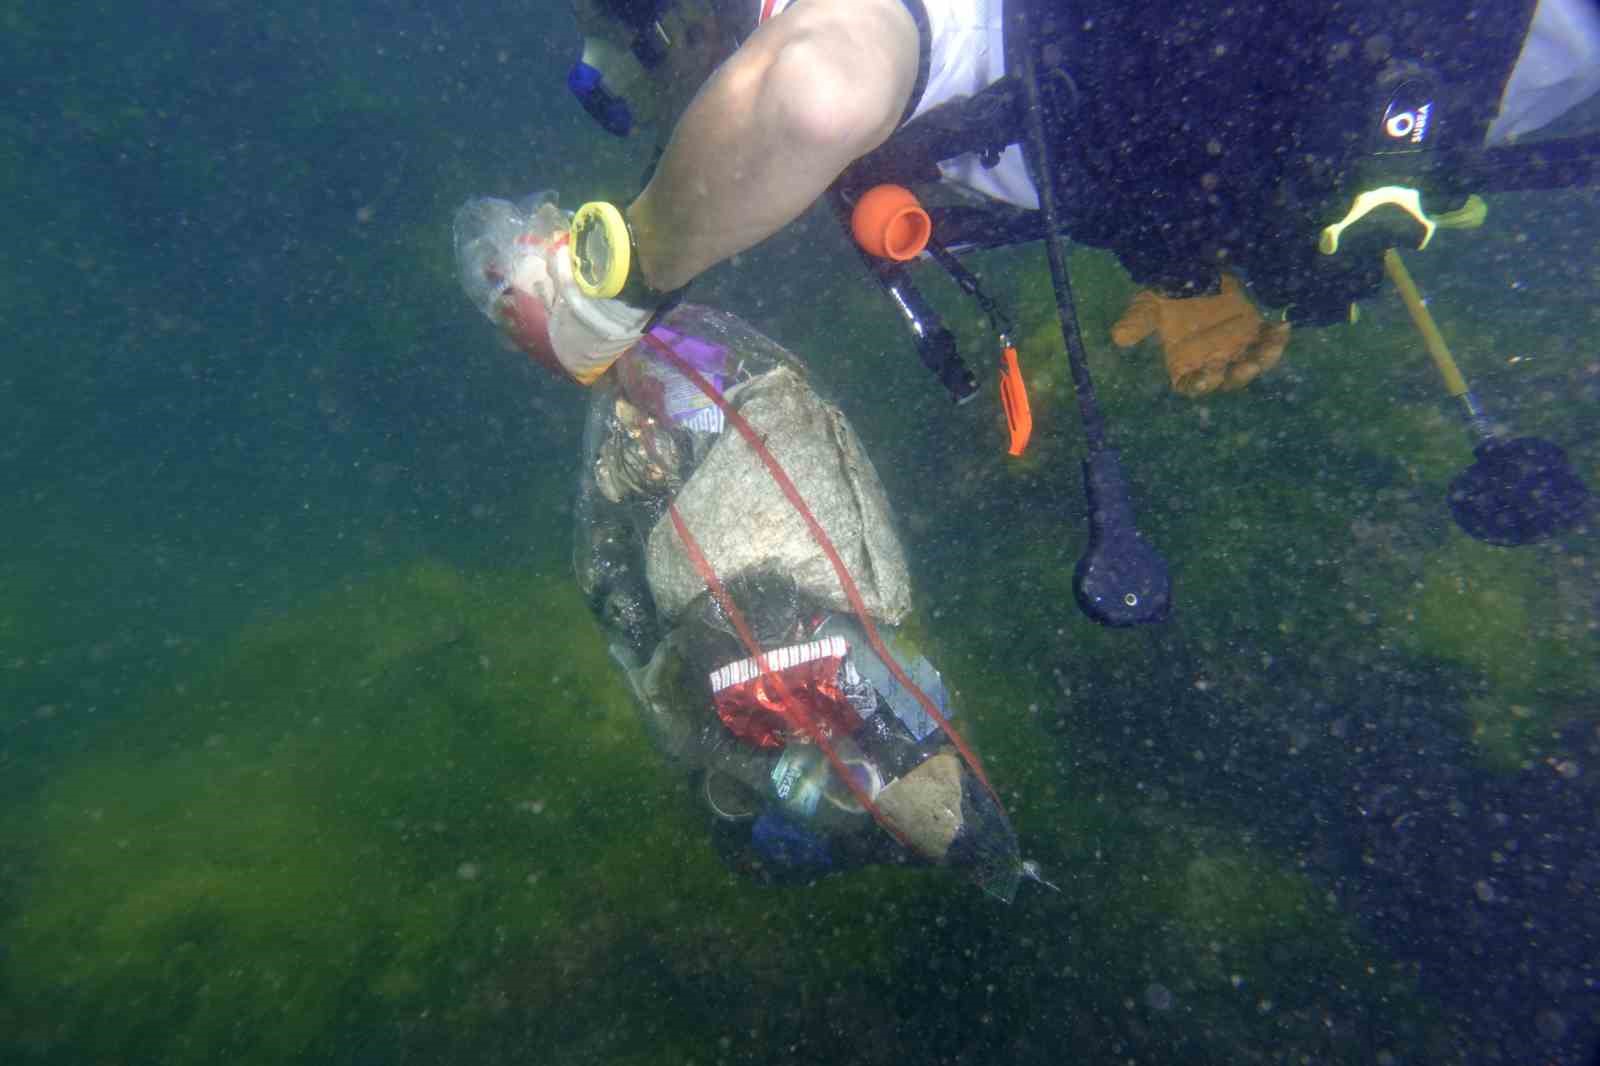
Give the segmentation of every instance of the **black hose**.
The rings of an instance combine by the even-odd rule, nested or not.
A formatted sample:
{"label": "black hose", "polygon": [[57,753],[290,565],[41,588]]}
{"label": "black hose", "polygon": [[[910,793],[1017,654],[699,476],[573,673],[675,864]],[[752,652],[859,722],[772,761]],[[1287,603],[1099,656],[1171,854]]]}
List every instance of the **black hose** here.
{"label": "black hose", "polygon": [[1092,454],[1106,450],[1106,434],[1104,420],[1096,399],[1079,328],[1062,246],[1053,182],[1054,170],[1044,130],[1034,51],[1025,38],[1020,49],[1025,100],[1024,120],[1037,165],[1036,184],[1045,225],[1044,241],[1070,368],[1088,450]]}
{"label": "black hose", "polygon": [[1013,0],[1019,7],[1021,73],[1024,92],[1024,119],[1045,228],[1044,237],[1062,332],[1087,447],[1083,468],[1089,523],[1089,544],[1075,566],[1073,590],[1079,608],[1096,623],[1116,627],[1150,624],[1165,620],[1171,607],[1171,580],[1165,559],[1139,533],[1117,452],[1108,445],[1104,419],[1095,397],[1066,268],[1054,188],[1055,171],[1045,133],[1037,67],[1029,25],[1031,0]]}

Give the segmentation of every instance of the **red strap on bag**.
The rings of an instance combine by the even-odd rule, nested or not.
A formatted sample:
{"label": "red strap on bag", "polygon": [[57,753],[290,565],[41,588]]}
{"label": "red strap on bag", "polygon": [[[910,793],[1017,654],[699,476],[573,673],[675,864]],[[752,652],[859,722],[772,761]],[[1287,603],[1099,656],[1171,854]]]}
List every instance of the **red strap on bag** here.
{"label": "red strap on bag", "polygon": [[[744,417],[692,367],[667,345],[647,333],[644,338],[666,361],[703,391],[756,454],[798,514],[829,561],[873,649],[898,683],[914,696],[930,718],[947,737],[1000,810],[1002,805],[974,752],[926,694],[916,685],[886,648],[864,604],[860,592],[831,541],[788,476]],[[784,694],[783,680],[772,672],[767,660],[705,559],[695,547],[690,553],[706,582],[734,624],[748,650],[761,666],[763,675],[771,674],[774,685]],[[905,838],[885,819],[842,764],[821,732],[810,724],[810,731],[859,803],[902,844]],[[674,508],[668,508],[676,529],[688,547],[687,528]],[[809,719],[810,715],[796,704],[791,711]],[[785,693],[785,703],[793,703]]]}

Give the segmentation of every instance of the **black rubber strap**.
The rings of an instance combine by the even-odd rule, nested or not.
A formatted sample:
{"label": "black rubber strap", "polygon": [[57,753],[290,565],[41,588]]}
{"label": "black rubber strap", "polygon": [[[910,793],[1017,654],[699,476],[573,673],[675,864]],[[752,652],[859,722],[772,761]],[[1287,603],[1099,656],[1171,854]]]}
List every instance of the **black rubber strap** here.
{"label": "black rubber strap", "polygon": [[903,4],[915,23],[918,34],[918,67],[916,79],[906,107],[897,124],[897,128],[910,120],[916,112],[927,86],[931,63],[931,32],[927,12],[922,0],[902,0]]}
{"label": "black rubber strap", "polygon": [[630,247],[630,264],[629,273],[622,289],[614,298],[633,307],[653,310],[641,332],[648,332],[682,301],[688,288],[687,284],[668,292],[663,292],[652,287],[644,278],[639,263],[638,243],[633,226],[624,213],[624,220]]}

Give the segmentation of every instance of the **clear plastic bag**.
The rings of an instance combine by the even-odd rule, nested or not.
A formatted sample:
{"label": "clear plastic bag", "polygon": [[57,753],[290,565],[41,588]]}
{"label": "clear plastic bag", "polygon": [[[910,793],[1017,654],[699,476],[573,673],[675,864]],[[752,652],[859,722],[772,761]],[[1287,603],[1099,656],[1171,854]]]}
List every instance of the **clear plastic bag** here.
{"label": "clear plastic bag", "polygon": [[457,210],[452,228],[460,283],[471,302],[487,317],[500,324],[500,305],[513,284],[539,297],[547,306],[556,302],[555,281],[549,277],[543,246],[567,229],[567,218],[557,207],[554,192],[539,192],[516,204],[503,199],[485,198],[470,199]]}
{"label": "clear plastic bag", "polygon": [[628,348],[637,342],[651,312],[614,300],[596,300],[584,295],[574,281],[567,245],[571,214],[558,209],[554,193],[540,192],[517,203],[491,198],[472,199],[457,210],[453,230],[459,280],[469,299],[522,349],[542,364],[585,385],[593,382]]}
{"label": "clear plastic bag", "polygon": [[[593,397],[577,526],[576,564],[580,582],[629,676],[646,732],[668,760],[695,775],[717,824],[712,835],[724,849],[755,854],[754,869],[790,864],[803,877],[871,862],[926,861],[958,871],[998,898],[1009,900],[1023,871],[1011,826],[975,766],[944,726],[893,676],[896,671],[926,692],[940,719],[954,716],[938,673],[925,659],[897,643],[892,625],[910,610],[909,579],[877,475],[839,411],[814,394],[793,357],[731,315],[686,305],[667,318],[665,339],[676,358],[643,344],[629,353]],[[680,360],[746,420],[793,483],[853,578],[895,668],[885,663],[847,602],[812,533],[733,427],[711,413],[675,367]],[[708,587],[703,567],[711,569],[745,633]],[[692,548],[674,532],[679,523],[691,533]]]}

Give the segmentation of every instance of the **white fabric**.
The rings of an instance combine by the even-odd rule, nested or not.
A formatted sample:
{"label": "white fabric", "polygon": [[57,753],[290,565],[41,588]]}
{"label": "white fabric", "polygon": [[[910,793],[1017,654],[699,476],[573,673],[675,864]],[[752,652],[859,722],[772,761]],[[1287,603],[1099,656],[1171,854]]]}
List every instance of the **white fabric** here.
{"label": "white fabric", "polygon": [[1530,30],[1502,97],[1500,113],[1491,125],[1487,138],[1488,144],[1502,144],[1543,127],[1562,114],[1600,92],[1600,12],[1591,0],[1538,0]]}
{"label": "white fabric", "polygon": [[[972,95],[1005,75],[1005,52],[1003,38],[1003,0],[924,0],[932,42],[928,80],[916,116],[955,97]],[[995,168],[985,168],[975,155],[969,154],[939,164],[946,181],[968,187],[991,198],[1032,209],[1038,208],[1038,199],[1019,145],[1008,146]]]}

